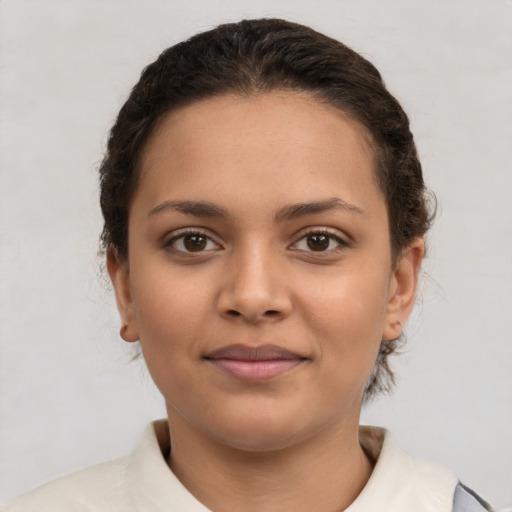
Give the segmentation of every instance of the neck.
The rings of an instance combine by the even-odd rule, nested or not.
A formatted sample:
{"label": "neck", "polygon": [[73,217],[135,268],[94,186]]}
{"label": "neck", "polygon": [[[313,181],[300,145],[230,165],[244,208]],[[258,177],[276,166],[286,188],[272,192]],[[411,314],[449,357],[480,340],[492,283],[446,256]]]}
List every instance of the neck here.
{"label": "neck", "polygon": [[354,501],[370,477],[372,465],[359,444],[357,425],[342,425],[283,449],[260,452],[234,448],[205,436],[174,412],[169,417],[172,448],[168,463],[175,475],[196,498],[209,508],[218,512],[237,510],[242,512],[277,512],[293,510],[297,512],[316,510],[335,512],[343,510]]}

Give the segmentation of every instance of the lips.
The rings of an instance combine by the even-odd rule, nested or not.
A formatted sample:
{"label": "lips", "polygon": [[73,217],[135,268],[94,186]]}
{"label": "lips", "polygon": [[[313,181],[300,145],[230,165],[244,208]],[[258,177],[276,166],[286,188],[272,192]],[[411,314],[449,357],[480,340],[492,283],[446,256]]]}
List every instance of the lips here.
{"label": "lips", "polygon": [[207,354],[204,358],[217,369],[240,380],[251,382],[260,382],[269,380],[280,376],[286,374],[307,360],[308,359],[275,345],[267,345],[256,347],[250,347],[242,345],[230,345],[213,351]]}

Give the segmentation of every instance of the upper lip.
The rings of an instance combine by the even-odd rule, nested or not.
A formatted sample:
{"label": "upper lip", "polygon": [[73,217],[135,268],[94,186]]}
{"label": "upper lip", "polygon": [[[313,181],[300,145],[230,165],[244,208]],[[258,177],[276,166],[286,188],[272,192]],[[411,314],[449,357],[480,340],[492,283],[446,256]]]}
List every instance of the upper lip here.
{"label": "upper lip", "polygon": [[231,345],[225,346],[210,352],[205,355],[205,359],[226,359],[246,361],[290,360],[305,359],[305,358],[296,353],[290,351],[276,345],[263,345],[255,347],[252,347],[240,344]]}

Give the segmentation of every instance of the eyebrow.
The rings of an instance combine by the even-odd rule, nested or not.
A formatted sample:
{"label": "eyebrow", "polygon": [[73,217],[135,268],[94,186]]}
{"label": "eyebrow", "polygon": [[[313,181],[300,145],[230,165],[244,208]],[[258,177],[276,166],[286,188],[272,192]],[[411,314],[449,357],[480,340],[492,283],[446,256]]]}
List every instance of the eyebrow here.
{"label": "eyebrow", "polygon": [[153,208],[148,214],[148,218],[161,212],[172,209],[184,214],[187,214],[199,217],[219,217],[224,218],[229,216],[226,210],[212,203],[201,201],[182,200],[176,201],[170,200],[162,203]]}
{"label": "eyebrow", "polygon": [[[326,200],[288,205],[278,210],[275,216],[275,220],[280,223],[309,215],[321,213],[332,210],[340,210],[361,215],[365,215],[364,210],[339,198],[335,197]],[[198,217],[221,218],[225,218],[229,217],[228,211],[221,207],[212,203],[203,201],[183,200],[168,200],[156,206],[148,213],[148,217],[152,216],[170,209],[186,214]]]}
{"label": "eyebrow", "polygon": [[304,203],[300,203],[287,206],[279,210],[276,214],[275,218],[277,222],[282,222],[310,215],[321,213],[332,210],[340,210],[365,216],[364,210],[339,198],[335,197],[327,200]]}

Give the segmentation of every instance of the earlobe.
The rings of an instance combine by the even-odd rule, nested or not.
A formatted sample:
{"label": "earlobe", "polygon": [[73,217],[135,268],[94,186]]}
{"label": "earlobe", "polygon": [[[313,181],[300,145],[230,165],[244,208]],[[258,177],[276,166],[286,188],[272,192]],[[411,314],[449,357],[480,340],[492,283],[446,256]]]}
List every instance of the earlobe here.
{"label": "earlobe", "polygon": [[133,307],[133,302],[130,287],[130,276],[127,262],[123,261],[117,254],[116,248],[109,248],[107,255],[107,268],[115,293],[118,310],[120,314],[122,326],[120,330],[120,335],[122,339],[128,342],[135,342],[139,339]]}
{"label": "earlobe", "polygon": [[415,302],[419,272],[424,254],[424,243],[423,239],[418,237],[414,239],[408,247],[404,249],[392,275],[390,283],[388,304],[382,338],[388,340],[397,339],[401,334],[405,323],[411,312]]}

